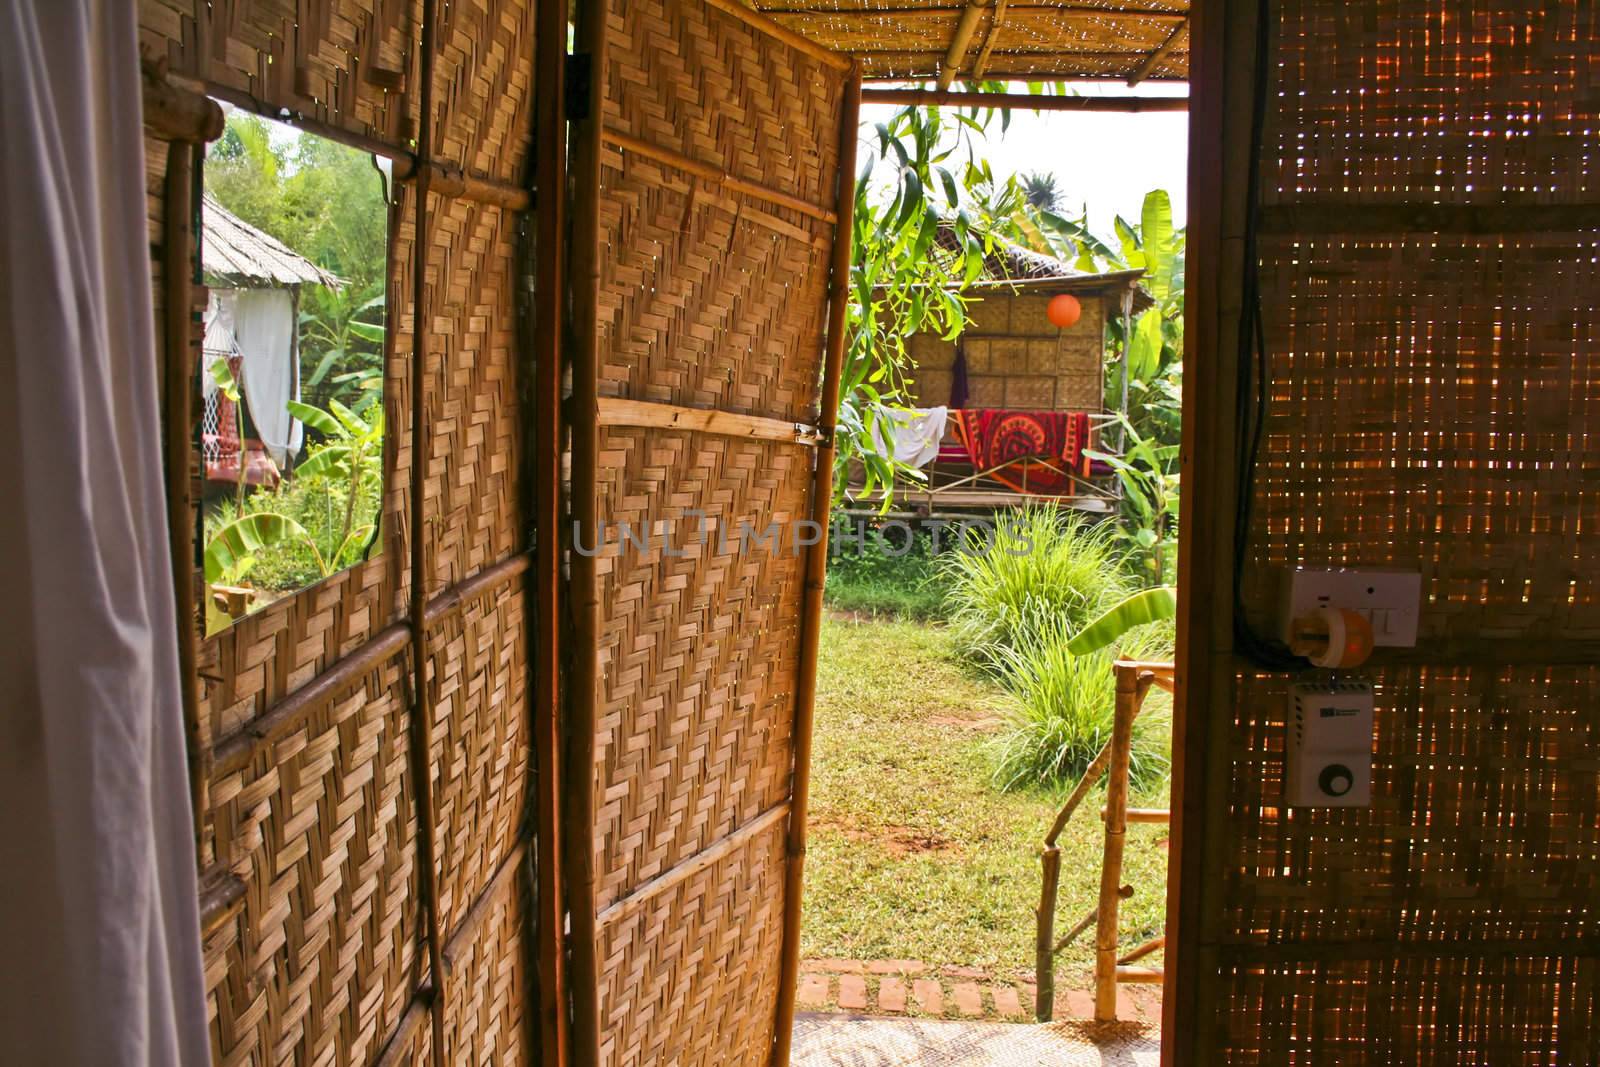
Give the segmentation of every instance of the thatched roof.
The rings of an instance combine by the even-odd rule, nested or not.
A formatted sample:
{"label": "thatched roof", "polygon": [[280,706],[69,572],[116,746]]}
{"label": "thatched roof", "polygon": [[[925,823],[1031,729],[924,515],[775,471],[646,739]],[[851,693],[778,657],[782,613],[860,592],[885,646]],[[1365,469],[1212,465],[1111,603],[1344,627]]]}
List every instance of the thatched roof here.
{"label": "thatched roof", "polygon": [[1188,0],[1030,0],[999,5],[991,0],[746,0],[780,24],[822,46],[859,56],[868,79],[914,79],[940,77],[942,81],[1048,77],[1185,80],[1188,76]]}
{"label": "thatched roof", "polygon": [[238,218],[207,195],[202,206],[202,262],[206,274],[245,287],[268,287],[314,284],[338,287],[343,280],[296,253],[270,235]]}
{"label": "thatched roof", "polygon": [[[1082,272],[1063,261],[1025,248],[1007,240],[990,236],[991,249],[985,257],[978,285],[1002,284],[1021,289],[1112,295],[1127,290],[1134,293],[1134,311],[1139,312],[1153,306],[1154,300],[1137,284],[1144,272],[1138,269],[1099,273]],[[953,253],[958,250],[956,232],[950,224],[942,224],[935,242],[938,246]]]}

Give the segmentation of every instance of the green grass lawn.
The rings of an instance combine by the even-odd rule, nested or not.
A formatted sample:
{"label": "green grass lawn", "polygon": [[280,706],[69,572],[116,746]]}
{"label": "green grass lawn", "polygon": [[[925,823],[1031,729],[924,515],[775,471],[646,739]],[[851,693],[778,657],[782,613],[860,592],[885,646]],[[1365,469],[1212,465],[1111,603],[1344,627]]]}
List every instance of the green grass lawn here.
{"label": "green grass lawn", "polygon": [[[971,675],[953,659],[946,630],[924,624],[829,617],[822,629],[802,944],[806,958],[913,959],[940,965],[979,966],[1010,977],[1033,969],[1034,909],[1040,888],[1039,844],[1066,791],[1001,793],[990,785],[992,762],[987,747],[1004,726],[1008,699],[1001,689]],[[1129,947],[1160,931],[1164,906],[1166,827],[1139,825],[1129,827],[1124,879],[1137,890],[1122,906],[1122,938]],[[1101,843],[1098,790],[1078,811],[1064,834],[1058,936],[1092,908],[1098,895]],[[1058,976],[1079,981],[1092,969],[1092,930],[1059,957]],[[1140,806],[1166,806],[1165,784],[1133,799]]]}

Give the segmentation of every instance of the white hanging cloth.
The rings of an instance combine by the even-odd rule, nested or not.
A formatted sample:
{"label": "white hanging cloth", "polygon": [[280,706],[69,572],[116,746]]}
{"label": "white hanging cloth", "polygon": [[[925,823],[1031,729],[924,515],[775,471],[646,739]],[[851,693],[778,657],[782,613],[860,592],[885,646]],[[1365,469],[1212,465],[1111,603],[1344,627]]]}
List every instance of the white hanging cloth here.
{"label": "white hanging cloth", "polygon": [[880,450],[887,452],[886,434],[893,438],[893,455],[897,461],[919,469],[930,463],[937,457],[948,419],[948,407],[940,406],[931,408],[883,410],[874,426],[874,436]]}
{"label": "white hanging cloth", "polygon": [[161,457],[135,5],[122,0],[53,0],[0,5],[0,384],[0,498],[8,504],[0,528],[0,586],[7,600],[0,628],[0,1037],[0,1059],[12,1064],[197,1066],[209,1062],[193,834],[187,782]]}
{"label": "white hanging cloth", "polygon": [[235,351],[234,326],[237,301],[237,290],[210,288],[208,306],[203,321],[203,336],[200,375],[203,395],[209,400],[218,387],[211,369],[217,359],[225,359]]}
{"label": "white hanging cloth", "polygon": [[299,450],[303,437],[303,425],[289,414],[286,402],[300,399],[300,386],[295,347],[295,311],[290,291],[283,289],[237,289],[233,312],[233,334],[241,355],[241,389],[257,434],[281,470],[289,456]]}

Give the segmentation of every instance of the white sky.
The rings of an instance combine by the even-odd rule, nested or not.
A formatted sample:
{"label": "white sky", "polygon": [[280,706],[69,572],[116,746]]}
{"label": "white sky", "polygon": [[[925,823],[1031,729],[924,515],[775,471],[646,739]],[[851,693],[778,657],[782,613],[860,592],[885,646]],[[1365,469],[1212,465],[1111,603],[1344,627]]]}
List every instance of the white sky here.
{"label": "white sky", "polygon": [[[1081,205],[1088,205],[1090,228],[1104,239],[1113,238],[1112,221],[1115,214],[1136,222],[1146,192],[1161,187],[1170,193],[1175,224],[1182,226],[1186,220],[1187,112],[1114,113],[1013,111],[1009,128],[1002,136],[998,117],[990,124],[985,151],[997,178],[1011,172],[1045,171],[1054,173],[1076,216]],[[1181,83],[1145,83],[1130,91],[1122,82],[1073,83],[1072,90],[1083,96],[1117,95],[1186,96],[1187,86]],[[873,125],[887,120],[896,110],[895,106],[870,104],[862,108],[863,139],[859,152],[875,159],[877,148]],[[1026,92],[1025,86],[1016,84],[1011,91]]]}

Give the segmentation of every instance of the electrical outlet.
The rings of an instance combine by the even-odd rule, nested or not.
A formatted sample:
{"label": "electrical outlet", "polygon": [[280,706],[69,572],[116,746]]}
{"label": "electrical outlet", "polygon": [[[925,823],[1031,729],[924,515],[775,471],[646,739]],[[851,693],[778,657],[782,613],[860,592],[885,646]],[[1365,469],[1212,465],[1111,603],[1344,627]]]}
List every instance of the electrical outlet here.
{"label": "electrical outlet", "polygon": [[1380,647],[1415,647],[1421,604],[1421,575],[1414,572],[1301,567],[1292,569],[1285,578],[1279,616],[1279,637],[1287,642],[1293,620],[1306,616],[1320,608],[1338,608],[1359,612],[1372,624],[1374,645]]}

